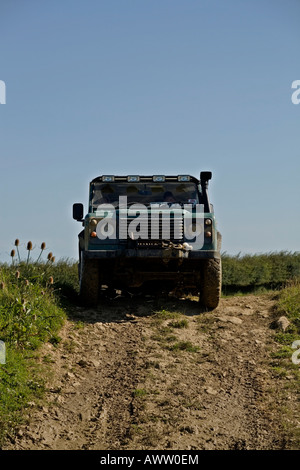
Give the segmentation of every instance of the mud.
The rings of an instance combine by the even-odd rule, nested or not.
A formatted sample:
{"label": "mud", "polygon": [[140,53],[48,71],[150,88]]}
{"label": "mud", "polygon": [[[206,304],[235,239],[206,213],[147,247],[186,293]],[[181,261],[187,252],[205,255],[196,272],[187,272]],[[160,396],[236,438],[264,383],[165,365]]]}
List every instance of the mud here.
{"label": "mud", "polygon": [[196,299],[157,298],[148,296],[105,298],[96,309],[73,308],[60,335],[62,339],[57,346],[46,344],[41,354],[41,361],[48,370],[47,391],[44,403],[32,403],[26,422],[6,444],[5,449],[128,450],[173,450],[286,449],[291,445],[288,441],[282,421],[283,399],[280,392],[281,384],[273,375],[270,365],[270,353],[275,348],[271,326],[274,301],[270,295],[249,296],[223,298],[218,308],[212,312],[201,312]]}

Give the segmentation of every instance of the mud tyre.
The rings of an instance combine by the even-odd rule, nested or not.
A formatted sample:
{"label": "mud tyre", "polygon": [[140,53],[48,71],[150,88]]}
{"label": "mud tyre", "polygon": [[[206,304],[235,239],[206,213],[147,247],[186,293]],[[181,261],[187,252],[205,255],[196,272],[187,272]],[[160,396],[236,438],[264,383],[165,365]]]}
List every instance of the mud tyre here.
{"label": "mud tyre", "polygon": [[211,310],[215,309],[218,305],[220,300],[221,295],[222,279],[222,264],[220,259],[210,259],[204,261],[201,272],[200,298],[199,299],[201,306],[205,307],[206,309]]}
{"label": "mud tyre", "polygon": [[80,299],[84,306],[96,306],[98,302],[99,297],[100,283],[99,266],[97,260],[85,259],[81,253],[79,268],[79,275]]}

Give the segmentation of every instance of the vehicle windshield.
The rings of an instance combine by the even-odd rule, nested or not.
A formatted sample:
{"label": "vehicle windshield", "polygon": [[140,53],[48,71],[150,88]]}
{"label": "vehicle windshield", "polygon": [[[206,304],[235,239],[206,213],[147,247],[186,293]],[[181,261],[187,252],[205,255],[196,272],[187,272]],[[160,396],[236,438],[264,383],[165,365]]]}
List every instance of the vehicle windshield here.
{"label": "vehicle windshield", "polygon": [[101,204],[109,204],[118,205],[120,196],[127,196],[127,204],[139,203],[146,205],[153,203],[161,203],[165,202],[169,203],[192,204],[198,204],[199,202],[197,187],[195,183],[191,182],[151,182],[147,183],[96,183],[92,185],[91,202],[92,210],[94,210]]}

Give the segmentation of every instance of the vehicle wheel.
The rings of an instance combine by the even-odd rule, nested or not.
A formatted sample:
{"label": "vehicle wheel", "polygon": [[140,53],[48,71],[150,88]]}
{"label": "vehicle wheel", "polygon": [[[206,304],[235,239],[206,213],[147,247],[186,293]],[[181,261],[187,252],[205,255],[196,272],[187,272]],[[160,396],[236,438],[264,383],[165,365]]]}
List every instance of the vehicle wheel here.
{"label": "vehicle wheel", "polygon": [[97,260],[85,259],[81,254],[81,258],[79,268],[80,273],[79,275],[80,293],[80,297],[84,305],[91,306],[97,305],[99,294],[100,281],[99,270],[99,266]]}
{"label": "vehicle wheel", "polygon": [[221,260],[217,259],[209,259],[204,261],[202,268],[201,276],[200,295],[200,304],[206,308],[210,310],[214,309],[218,306],[220,299],[221,295],[222,275],[222,267]]}

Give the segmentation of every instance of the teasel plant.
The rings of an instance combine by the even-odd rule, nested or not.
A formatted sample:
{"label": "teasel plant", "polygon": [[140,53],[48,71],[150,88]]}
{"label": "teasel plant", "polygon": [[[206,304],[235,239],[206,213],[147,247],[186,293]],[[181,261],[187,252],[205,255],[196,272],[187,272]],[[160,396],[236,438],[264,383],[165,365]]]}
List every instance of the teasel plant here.
{"label": "teasel plant", "polygon": [[14,264],[15,250],[14,249],[12,250],[11,251],[10,255],[12,259],[12,266]]}
{"label": "teasel plant", "polygon": [[[24,261],[21,258],[20,253],[18,248],[20,245],[19,239],[15,239],[15,245],[16,249],[11,249],[10,256],[12,261],[11,265],[16,269],[19,274],[15,276],[17,283],[20,283],[19,279],[22,273],[22,277],[26,281],[24,285],[28,287],[30,283],[30,279],[37,278],[43,279],[49,284],[46,280],[51,274],[51,268],[55,261],[55,257],[52,252],[49,252],[45,261],[42,266],[39,266],[39,262],[42,262],[42,256],[46,249],[46,243],[42,242],[40,246],[40,251],[38,256],[36,260],[32,259],[31,253],[34,249],[32,241],[28,241],[27,245],[25,245],[28,253]],[[41,267],[42,271],[37,268]],[[20,260],[18,264],[17,258]],[[16,250],[18,255],[16,257]]]}
{"label": "teasel plant", "polygon": [[17,250],[18,258],[19,259],[19,263],[21,263],[20,253],[19,252],[19,247],[18,249],[19,245],[19,239],[16,239],[14,244]]}
{"label": "teasel plant", "polygon": [[30,256],[30,252],[33,248],[32,243],[30,240],[27,244],[28,255],[27,258],[27,264],[28,266]]}
{"label": "teasel plant", "polygon": [[45,250],[46,246],[46,244],[44,241],[41,245],[40,249],[41,247],[41,249],[40,253],[36,261],[36,263],[38,263],[42,255],[44,250]]}

